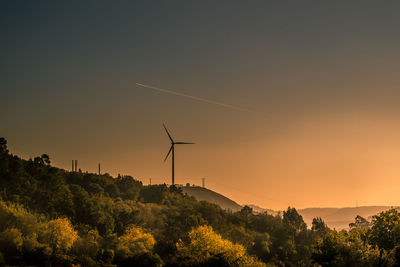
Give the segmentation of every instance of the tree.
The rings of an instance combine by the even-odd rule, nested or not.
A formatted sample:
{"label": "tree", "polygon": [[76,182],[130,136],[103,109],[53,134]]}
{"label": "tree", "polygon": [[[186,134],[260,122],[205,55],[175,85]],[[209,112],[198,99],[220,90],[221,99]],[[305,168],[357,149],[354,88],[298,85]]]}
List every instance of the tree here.
{"label": "tree", "polygon": [[9,151],[7,147],[7,141],[4,137],[0,137],[0,154],[8,154]]}
{"label": "tree", "polygon": [[306,229],[306,225],[302,217],[297,211],[295,208],[288,207],[288,209],[287,210],[283,212],[283,222],[297,231],[305,230]]}
{"label": "tree", "polygon": [[41,242],[49,244],[53,252],[53,257],[57,254],[65,254],[71,248],[74,243],[78,238],[77,230],[75,231],[69,220],[65,218],[58,218],[45,223],[39,238]]}
{"label": "tree", "polygon": [[246,227],[249,225],[249,221],[251,216],[253,213],[253,209],[250,207],[246,205],[238,212],[239,217]]}
{"label": "tree", "polygon": [[47,165],[51,165],[49,164],[51,163],[49,155],[46,154],[42,154],[41,158],[43,162]]}
{"label": "tree", "polygon": [[39,157],[35,157],[33,161],[34,163],[34,165],[39,166],[44,166],[44,162],[43,158]]}
{"label": "tree", "polygon": [[288,207],[287,211],[283,211],[283,217],[282,221],[284,225],[284,230],[287,234],[282,238],[287,238],[285,243],[283,245],[284,250],[281,253],[281,259],[285,260],[288,264],[299,265],[310,265],[312,238],[312,236],[308,230],[306,225],[302,217],[295,208]]}
{"label": "tree", "polygon": [[250,252],[265,262],[267,262],[269,257],[270,252],[270,248],[271,242],[269,234],[265,233],[266,234],[257,234],[254,239],[254,241],[250,250]]}
{"label": "tree", "polygon": [[311,230],[318,233],[325,233],[328,228],[324,221],[319,217],[315,218],[313,218]]}
{"label": "tree", "polygon": [[100,244],[101,238],[99,234],[96,230],[90,230],[80,238],[76,240],[71,249],[73,254],[78,257],[79,261],[85,266],[97,266],[96,262],[96,258],[100,251]]}
{"label": "tree", "polygon": [[378,215],[373,216],[372,225],[370,233],[370,240],[371,244],[376,245],[383,249],[390,250],[394,248],[396,244],[400,244],[400,216],[399,212],[395,209],[391,209],[386,211],[382,212]]}
{"label": "tree", "polygon": [[126,229],[124,234],[118,238],[118,243],[116,249],[116,261],[120,263],[119,265],[133,265],[142,264],[142,266],[157,266],[160,262],[159,258],[153,254],[153,249],[155,244],[155,240],[151,233],[145,233],[141,228],[133,225],[129,225]]}
{"label": "tree", "polygon": [[265,265],[247,254],[245,249],[242,245],[234,244],[228,240],[223,239],[220,235],[214,232],[211,226],[200,226],[197,228],[192,230],[189,234],[189,243],[186,243],[181,240],[176,244],[179,261],[183,262],[188,265],[199,265],[208,262],[212,259],[222,258],[227,263],[231,266],[263,266]]}
{"label": "tree", "polygon": [[357,215],[355,219],[355,222],[349,224],[349,228],[352,229],[356,228],[359,229],[365,229],[371,226],[371,223],[361,216]]}
{"label": "tree", "polygon": [[124,199],[136,200],[139,195],[142,185],[142,183],[134,179],[130,176],[122,176],[116,180],[118,187],[119,190],[121,194]]}
{"label": "tree", "polygon": [[0,251],[3,252],[6,257],[6,262],[8,260],[7,259],[12,260],[12,259],[17,257],[21,254],[23,242],[23,240],[21,232],[16,228],[9,228],[11,229],[7,229],[1,233],[0,234]]}
{"label": "tree", "polygon": [[[8,172],[9,158],[7,146],[7,141],[5,138],[1,137],[0,138],[0,178],[5,178],[5,174]],[[0,180],[0,184],[1,186],[1,182]]]}
{"label": "tree", "polygon": [[151,252],[155,244],[155,240],[153,236],[149,233],[145,233],[141,228],[133,225],[129,225],[126,229],[124,234],[118,238],[119,242],[119,246],[128,249],[130,254],[142,254],[147,252]]}
{"label": "tree", "polygon": [[353,235],[344,230],[337,232],[338,231],[328,229],[321,239],[318,239],[315,245],[312,257],[315,263],[323,266],[386,266],[390,265],[387,259],[386,253],[380,253],[377,248],[364,243],[357,235]]}

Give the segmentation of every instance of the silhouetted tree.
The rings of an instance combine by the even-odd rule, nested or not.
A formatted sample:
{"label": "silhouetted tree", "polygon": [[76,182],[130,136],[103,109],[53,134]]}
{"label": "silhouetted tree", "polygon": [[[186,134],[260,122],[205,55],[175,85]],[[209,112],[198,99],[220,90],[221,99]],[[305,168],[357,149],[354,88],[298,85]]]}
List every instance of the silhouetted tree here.
{"label": "silhouetted tree", "polygon": [[357,215],[355,219],[355,222],[349,224],[350,229],[358,228],[359,229],[365,229],[371,226],[371,223],[364,218],[358,215]]}
{"label": "silhouetted tree", "polygon": [[372,225],[370,233],[370,243],[378,246],[383,249],[390,250],[394,248],[396,244],[400,244],[400,216],[399,212],[395,209],[391,209],[380,213],[379,215],[373,216]]}
{"label": "silhouetted tree", "polygon": [[326,232],[328,229],[327,225],[325,223],[322,219],[323,218],[318,217],[317,218],[313,218],[311,230],[318,233],[322,234]]}
{"label": "silhouetted tree", "polygon": [[49,155],[45,154],[42,154],[41,158],[44,164],[49,165],[50,165],[51,162],[50,159]]}

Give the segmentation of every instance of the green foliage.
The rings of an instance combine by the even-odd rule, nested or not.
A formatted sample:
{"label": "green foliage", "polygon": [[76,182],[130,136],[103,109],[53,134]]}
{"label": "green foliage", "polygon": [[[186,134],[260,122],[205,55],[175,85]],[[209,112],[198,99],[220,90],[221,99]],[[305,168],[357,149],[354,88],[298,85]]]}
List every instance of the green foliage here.
{"label": "green foliage", "polygon": [[315,262],[323,266],[387,266],[388,262],[387,258],[382,257],[379,250],[371,246],[363,244],[362,240],[351,235],[347,231],[335,232],[337,231],[328,230],[325,234],[322,239],[317,242],[315,249],[313,253],[313,258]]}
{"label": "green foliage", "polygon": [[266,266],[261,262],[257,261],[254,257],[249,256],[243,246],[238,244],[234,244],[228,240],[223,239],[220,235],[216,234],[210,226],[200,226],[197,228],[192,230],[189,234],[189,242],[186,244],[181,240],[176,244],[178,253],[177,254],[180,263],[186,265],[201,265],[202,263],[209,262],[211,259],[219,257],[229,266]]}
{"label": "green foliage", "polygon": [[17,229],[15,228],[9,228],[0,233],[0,249],[7,257],[14,258],[18,257],[21,254],[22,250],[23,240],[21,232]]}
{"label": "green foliage", "polygon": [[370,232],[370,243],[384,249],[389,250],[393,249],[396,245],[396,244],[400,243],[400,216],[399,212],[395,209],[391,209],[378,214],[380,215],[373,216],[372,225]]}
{"label": "green foliage", "polygon": [[95,265],[95,261],[101,252],[101,244],[102,238],[96,230],[90,230],[85,233],[74,242],[71,248],[73,254],[78,258],[80,262],[86,262],[85,266],[86,265]]}
{"label": "green foliage", "polygon": [[174,186],[160,185],[145,186],[130,176],[120,176],[114,178],[107,174],[102,175],[78,172],[69,172],[51,166],[50,158],[46,153],[27,161],[9,153],[6,140],[0,137],[0,265],[69,266],[73,264],[79,266],[225,266],[318,266],[400,266],[400,214],[394,209],[379,214],[370,222],[358,215],[348,231],[337,232],[328,228],[321,218],[314,218],[310,230],[296,209],[289,207],[282,215],[256,214],[247,206],[237,213],[226,212],[216,205],[203,201],[198,201],[182,193],[181,189]]}
{"label": "green foliage", "polygon": [[4,137],[0,137],[0,154],[8,154],[9,151],[7,147],[7,141]]}
{"label": "green foliage", "polygon": [[358,215],[357,215],[354,223],[350,223],[349,225],[350,229],[366,229],[370,227],[371,225],[371,223],[364,218]]}
{"label": "green foliage", "polygon": [[119,190],[120,194],[120,196],[124,199],[135,200],[138,198],[142,185],[142,183],[138,181],[133,179],[133,177],[129,176],[121,176],[123,177],[118,177],[116,180],[116,184]]}
{"label": "green foliage", "polygon": [[78,238],[77,230],[76,232],[68,219],[64,218],[59,218],[50,221],[44,224],[39,236],[39,240],[44,243],[49,244],[54,254],[63,254],[67,253],[74,243]]}
{"label": "green foliage", "polygon": [[322,219],[323,218],[318,217],[317,218],[313,218],[311,230],[319,234],[321,234],[325,233],[328,229],[327,225],[325,223]]}
{"label": "green foliage", "polygon": [[295,208],[288,207],[287,211],[284,211],[283,214],[283,222],[289,226],[289,227],[297,232],[307,229],[305,228],[307,227],[301,215],[297,212]]}
{"label": "green foliage", "polygon": [[116,256],[119,260],[123,260],[145,254],[152,254],[154,245],[155,245],[155,240],[153,236],[149,233],[145,233],[141,228],[133,225],[129,225],[126,229],[124,234],[118,238],[118,244],[116,250]]}

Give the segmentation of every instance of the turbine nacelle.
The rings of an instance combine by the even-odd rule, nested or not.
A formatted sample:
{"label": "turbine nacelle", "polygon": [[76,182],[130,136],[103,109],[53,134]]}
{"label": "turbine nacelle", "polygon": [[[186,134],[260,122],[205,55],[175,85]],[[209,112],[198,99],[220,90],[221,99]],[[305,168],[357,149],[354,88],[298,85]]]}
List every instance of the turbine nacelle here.
{"label": "turbine nacelle", "polygon": [[196,144],[192,142],[175,142],[169,132],[166,126],[165,125],[164,123],[163,125],[165,130],[171,142],[171,146],[164,160],[164,162],[166,161],[172,150],[173,152],[174,148],[174,145],[179,144]]}

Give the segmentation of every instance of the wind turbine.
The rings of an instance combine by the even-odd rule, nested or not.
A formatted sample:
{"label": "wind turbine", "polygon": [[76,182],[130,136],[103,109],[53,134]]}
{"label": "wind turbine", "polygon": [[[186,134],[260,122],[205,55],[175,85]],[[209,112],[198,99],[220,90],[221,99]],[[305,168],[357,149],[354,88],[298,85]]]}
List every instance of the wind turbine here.
{"label": "wind turbine", "polygon": [[174,185],[174,146],[178,144],[194,144],[196,143],[188,142],[175,142],[171,136],[164,123],[163,125],[165,130],[171,142],[171,146],[164,160],[164,162],[166,161],[168,157],[172,150],[172,185]]}

